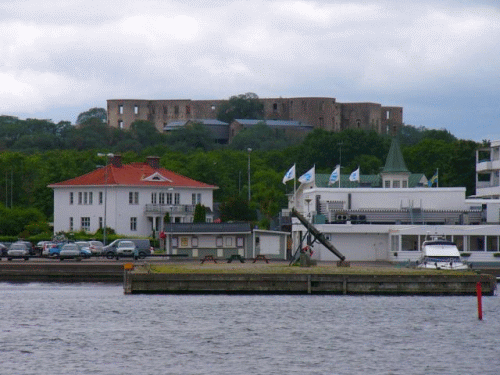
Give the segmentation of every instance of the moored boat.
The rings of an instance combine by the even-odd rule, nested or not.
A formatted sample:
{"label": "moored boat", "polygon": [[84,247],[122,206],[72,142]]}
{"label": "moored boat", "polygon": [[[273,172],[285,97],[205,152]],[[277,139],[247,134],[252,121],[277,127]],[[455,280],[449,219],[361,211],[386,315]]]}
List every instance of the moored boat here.
{"label": "moored boat", "polygon": [[451,270],[464,270],[469,268],[469,265],[461,258],[460,253],[455,243],[453,242],[437,236],[433,236],[432,238],[423,242],[422,247],[422,258],[417,263],[417,267],[430,269]]}

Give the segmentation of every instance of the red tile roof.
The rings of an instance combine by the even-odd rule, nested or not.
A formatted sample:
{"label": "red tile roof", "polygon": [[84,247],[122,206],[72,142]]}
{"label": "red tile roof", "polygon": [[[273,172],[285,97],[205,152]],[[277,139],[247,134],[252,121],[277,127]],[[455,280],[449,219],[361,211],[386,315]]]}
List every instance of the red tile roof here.
{"label": "red tile roof", "polygon": [[[74,186],[92,186],[105,185],[107,180],[107,185],[140,186],[182,187],[195,188],[206,188],[217,189],[217,186],[203,183],[175,173],[163,168],[153,168],[147,163],[132,163],[118,167],[111,164],[75,178],[48,185],[52,188]],[[156,173],[157,173],[169,180],[163,181],[159,180],[145,181],[144,179]]]}

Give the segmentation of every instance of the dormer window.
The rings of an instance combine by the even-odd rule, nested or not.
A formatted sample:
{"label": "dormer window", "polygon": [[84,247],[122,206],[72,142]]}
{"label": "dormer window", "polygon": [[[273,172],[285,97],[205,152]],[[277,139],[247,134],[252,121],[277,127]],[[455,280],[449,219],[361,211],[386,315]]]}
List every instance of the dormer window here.
{"label": "dormer window", "polygon": [[165,177],[158,172],[156,172],[151,175],[143,178],[141,179],[144,181],[155,181],[168,182],[172,182],[171,180]]}

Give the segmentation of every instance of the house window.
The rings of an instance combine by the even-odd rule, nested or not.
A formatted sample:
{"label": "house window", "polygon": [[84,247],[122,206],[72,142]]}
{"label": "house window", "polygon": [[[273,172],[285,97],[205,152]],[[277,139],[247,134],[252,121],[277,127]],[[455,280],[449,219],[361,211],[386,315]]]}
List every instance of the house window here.
{"label": "house window", "polygon": [[324,101],[321,101],[319,104],[319,111],[324,111]]}
{"label": "house window", "polygon": [[123,129],[124,128],[124,124],[122,120],[119,120],[118,123],[118,127],[119,129]]}
{"label": "house window", "polygon": [[159,193],[159,204],[163,205],[164,203],[165,205],[165,193]]}
{"label": "house window", "polygon": [[69,194],[69,204],[72,205],[73,205],[74,201],[74,194],[75,193],[71,192]]}
{"label": "house window", "polygon": [[192,196],[192,204],[195,205],[199,203],[201,203],[201,193],[193,193]]}
{"label": "house window", "polygon": [[214,105],[212,105],[211,108],[212,111],[215,111],[216,110],[216,106]]}
{"label": "house window", "polygon": [[192,247],[198,247],[198,239],[197,237],[193,237],[191,240],[191,243]]}
{"label": "house window", "polygon": [[74,227],[74,224],[73,217],[70,217],[69,220],[69,231],[73,231]]}
{"label": "house window", "polygon": [[123,105],[119,105],[118,108],[118,114],[122,115],[124,112],[124,107]]}
{"label": "house window", "polygon": [[324,128],[324,119],[323,117],[319,117],[319,126],[320,128]]}
{"label": "house window", "polygon": [[384,185],[385,188],[390,188],[390,180],[385,180]]}
{"label": "house window", "polygon": [[356,119],[356,124],[359,129],[361,126],[361,120],[360,119]]}
{"label": "house window", "polygon": [[402,182],[402,186],[403,188],[407,188],[408,186],[408,181],[404,180]]}
{"label": "house window", "polygon": [[278,104],[277,103],[273,103],[273,112],[277,112],[278,108]]}
{"label": "house window", "polygon": [[101,217],[99,217],[99,228],[102,229],[103,227],[103,218]]}
{"label": "house window", "polygon": [[225,240],[225,246],[228,247],[232,247],[233,245],[233,238],[231,237],[226,237]]}
{"label": "house window", "polygon": [[137,231],[137,217],[131,217],[130,220],[130,230],[133,231]]}
{"label": "house window", "polygon": [[174,202],[175,205],[179,205],[180,203],[180,193],[175,193],[174,196],[175,201]]}
{"label": "house window", "polygon": [[168,113],[168,106],[163,106],[163,111],[164,115],[167,115]]}
{"label": "house window", "polygon": [[174,114],[177,115],[179,114],[179,107],[180,106],[176,105],[174,107]]}
{"label": "house window", "polygon": [[81,226],[82,230],[87,231],[91,230],[90,229],[90,217],[82,217],[81,220]]}
{"label": "house window", "polygon": [[139,193],[137,192],[129,192],[129,204],[139,204]]}
{"label": "house window", "polygon": [[82,205],[83,197],[82,199],[83,195],[82,192],[78,192],[78,204],[81,205]]}
{"label": "house window", "polygon": [[88,194],[89,193],[85,192],[83,194],[83,204],[86,205],[88,204]]}
{"label": "house window", "polygon": [[89,205],[92,205],[93,203],[93,192],[89,192]]}
{"label": "house window", "polygon": [[140,106],[136,105],[134,107],[134,114],[137,115],[139,114],[139,107]]}
{"label": "house window", "polygon": [[157,202],[157,193],[151,193],[151,204],[156,204]]}
{"label": "house window", "polygon": [[102,205],[103,203],[103,192],[99,192],[99,205]]}
{"label": "house window", "polygon": [[242,237],[237,237],[236,242],[237,247],[243,247],[244,245],[244,238]]}
{"label": "house window", "polygon": [[172,240],[172,247],[178,247],[178,239],[177,237],[173,237]]}
{"label": "house window", "polygon": [[400,182],[399,180],[395,180],[394,182],[393,180],[393,188],[400,188]]}
{"label": "house window", "polygon": [[222,247],[223,245],[223,238],[221,237],[217,237],[216,240],[216,246],[218,247]]}
{"label": "house window", "polygon": [[166,196],[167,200],[167,204],[170,205],[172,204],[172,193],[167,193]]}
{"label": "house window", "polygon": [[189,105],[186,105],[185,109],[186,111],[186,115],[190,115],[191,113],[191,109]]}

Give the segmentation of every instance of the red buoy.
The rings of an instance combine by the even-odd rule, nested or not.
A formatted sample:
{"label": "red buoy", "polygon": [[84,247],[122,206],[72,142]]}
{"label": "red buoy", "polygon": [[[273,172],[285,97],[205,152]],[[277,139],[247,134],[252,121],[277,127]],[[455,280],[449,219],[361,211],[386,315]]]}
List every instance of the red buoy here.
{"label": "red buoy", "polygon": [[482,291],[481,282],[477,282],[476,287],[477,296],[478,308],[478,319],[481,320],[482,320]]}

